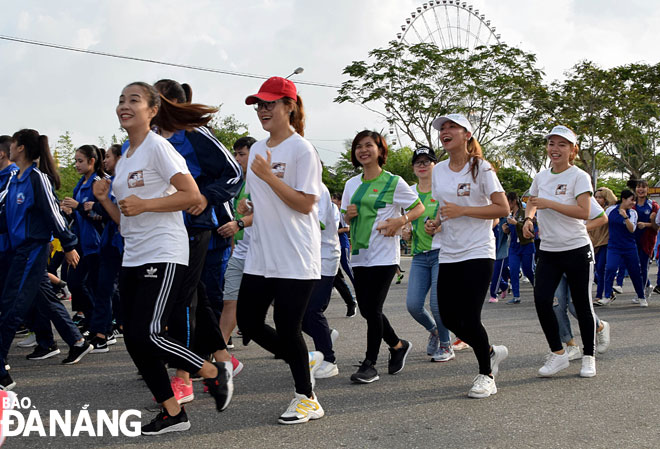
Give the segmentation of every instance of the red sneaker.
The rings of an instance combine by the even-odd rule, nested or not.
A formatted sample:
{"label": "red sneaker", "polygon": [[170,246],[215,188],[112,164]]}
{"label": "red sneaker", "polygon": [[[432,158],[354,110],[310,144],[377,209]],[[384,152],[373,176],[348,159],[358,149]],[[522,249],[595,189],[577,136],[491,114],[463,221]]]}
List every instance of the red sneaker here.
{"label": "red sneaker", "polygon": [[194,395],[192,383],[191,381],[189,385],[185,384],[184,380],[175,376],[171,378],[171,386],[178,403],[183,404],[188,403],[194,400]]}

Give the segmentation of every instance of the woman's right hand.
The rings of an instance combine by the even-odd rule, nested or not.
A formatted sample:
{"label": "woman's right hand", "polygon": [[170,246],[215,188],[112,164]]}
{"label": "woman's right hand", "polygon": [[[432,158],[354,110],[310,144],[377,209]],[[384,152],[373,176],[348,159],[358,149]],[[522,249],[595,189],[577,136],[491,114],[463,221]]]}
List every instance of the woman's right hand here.
{"label": "woman's right hand", "polygon": [[347,206],[346,214],[345,212],[344,216],[344,220],[348,223],[354,218],[358,216],[358,210],[356,205],[355,204],[351,204]]}
{"label": "woman's right hand", "polygon": [[618,210],[620,215],[625,219],[625,218],[629,218],[627,213],[625,209],[619,208]]}
{"label": "woman's right hand", "polygon": [[107,179],[102,179],[102,180],[94,182],[92,186],[94,195],[99,201],[103,201],[109,195],[111,181]]}
{"label": "woman's right hand", "polygon": [[72,250],[68,252],[65,252],[65,260],[67,264],[74,268],[76,268],[78,264],[80,259],[79,255],[75,249]]}
{"label": "woman's right hand", "polygon": [[525,221],[522,228],[523,234],[524,237],[528,239],[534,238],[534,227],[533,222],[531,219]]}
{"label": "woman's right hand", "polygon": [[430,235],[432,236],[441,231],[441,223],[436,220],[427,220],[424,225],[425,232]]}

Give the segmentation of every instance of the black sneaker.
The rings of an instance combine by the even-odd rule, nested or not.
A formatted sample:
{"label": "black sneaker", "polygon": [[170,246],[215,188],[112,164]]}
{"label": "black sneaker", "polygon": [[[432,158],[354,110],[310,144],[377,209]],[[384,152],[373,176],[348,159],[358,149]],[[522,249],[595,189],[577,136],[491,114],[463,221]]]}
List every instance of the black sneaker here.
{"label": "black sneaker", "polygon": [[27,336],[27,335],[30,331],[30,330],[22,325],[21,326],[17,331],[16,330],[15,337]]}
{"label": "black sneaker", "polygon": [[228,341],[227,342],[227,349],[234,349],[235,347],[233,343],[232,337],[230,336]]}
{"label": "black sneaker", "polygon": [[142,435],[157,435],[170,432],[184,431],[189,430],[191,426],[186,413],[184,407],[181,407],[181,410],[177,416],[170,416],[166,410],[167,409],[162,409],[160,413],[149,423],[141,427],[141,431]]}
{"label": "black sneaker", "polygon": [[91,353],[105,353],[109,352],[108,342],[105,337],[94,336],[89,343],[92,347]]}
{"label": "black sneaker", "polygon": [[375,381],[379,380],[379,378],[375,365],[372,361],[365,359],[355,373],[351,375],[351,381],[355,383],[371,383]]}
{"label": "black sneaker", "polygon": [[354,317],[356,314],[356,305],[354,302],[353,304],[347,305],[347,308],[346,317]]}
{"label": "black sneaker", "polygon": [[209,393],[213,396],[216,402],[216,407],[219,412],[225,410],[228,406],[232,398],[233,392],[233,385],[232,372],[227,369],[224,362],[215,362],[214,364],[218,370],[217,377],[204,379],[204,384],[208,389]]}
{"label": "black sneaker", "polygon": [[117,341],[115,336],[113,332],[111,335],[107,336],[107,345],[110,346],[117,344]]}
{"label": "black sneaker", "polygon": [[7,391],[9,391],[13,389],[16,385],[16,383],[12,380],[11,376],[7,373],[4,377],[0,378],[0,390]]}
{"label": "black sneaker", "polygon": [[63,361],[62,359],[62,364],[68,365],[72,365],[78,363],[82,358],[93,350],[93,348],[91,344],[85,341],[85,343],[81,346],[73,346],[70,348],[69,355]]}
{"label": "black sneaker", "polygon": [[118,326],[113,329],[113,336],[116,338],[122,338],[124,337],[123,330],[119,327]]}
{"label": "black sneaker", "polygon": [[405,361],[412,348],[412,344],[408,341],[404,340],[401,340],[403,346],[398,349],[389,348],[390,353],[390,357],[388,363],[388,373],[393,375],[399,373],[403,369],[405,365]]}
{"label": "black sneaker", "polygon": [[73,324],[79,327],[83,325],[83,321],[85,318],[85,316],[80,314],[75,313],[71,318],[73,322]]}
{"label": "black sneaker", "polygon": [[58,348],[56,344],[55,344],[48,348],[45,348],[38,345],[31,354],[27,355],[25,359],[32,360],[44,360],[52,357],[56,355],[60,354],[60,350]]}

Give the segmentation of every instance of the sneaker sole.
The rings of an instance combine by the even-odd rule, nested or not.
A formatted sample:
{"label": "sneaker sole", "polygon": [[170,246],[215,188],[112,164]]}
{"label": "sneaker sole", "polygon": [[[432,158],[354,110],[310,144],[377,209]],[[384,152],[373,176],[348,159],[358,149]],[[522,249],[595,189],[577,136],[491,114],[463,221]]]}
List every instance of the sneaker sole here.
{"label": "sneaker sole", "polygon": [[596,376],[596,373],[584,373],[580,372],[579,376],[583,378],[591,378]]}
{"label": "sneaker sole", "polygon": [[569,366],[568,362],[565,366],[562,366],[555,370],[549,373],[541,373],[539,369],[538,376],[539,377],[551,377],[556,374],[565,369],[569,367]]}
{"label": "sneaker sole", "polygon": [[193,401],[194,399],[194,393],[191,394],[183,397],[177,400],[178,404],[181,405],[189,403]]}
{"label": "sneaker sole", "polygon": [[101,353],[105,353],[109,352],[109,348],[107,346],[104,348],[93,348],[91,352],[90,350],[90,353],[95,354]]}
{"label": "sneaker sole", "polygon": [[380,378],[378,375],[374,377],[369,379],[363,379],[355,378],[351,377],[351,382],[359,384],[367,384],[372,383],[379,380]]}
{"label": "sneaker sole", "polygon": [[76,364],[86,355],[90,353],[93,349],[93,348],[90,344],[89,347],[74,360],[69,362],[63,362],[64,365],[71,365]]}
{"label": "sneaker sole", "polygon": [[117,344],[116,338],[115,340],[109,340],[107,341],[107,345],[110,346]]}
{"label": "sneaker sole", "polygon": [[469,399],[470,398],[477,399],[482,399],[487,398],[498,393],[496,388],[493,392],[481,393],[474,393],[470,391],[468,394]]}
{"label": "sneaker sole", "polygon": [[335,364],[334,369],[333,369],[326,373],[316,373],[315,376],[316,379],[323,379],[333,377],[338,375],[339,373],[338,367]]}
{"label": "sneaker sole", "polygon": [[166,433],[174,432],[185,431],[190,429],[191,425],[189,421],[183,422],[164,428],[159,431],[155,432],[142,432],[142,435],[158,435]]}
{"label": "sneaker sole", "polygon": [[409,345],[407,350],[403,357],[402,365],[400,369],[394,372],[387,372],[391,375],[395,375],[399,373],[404,369],[406,360],[412,349],[412,345],[413,346],[411,342],[408,342]]}
{"label": "sneaker sole", "polygon": [[448,362],[455,359],[455,355],[452,355],[452,356],[446,359],[439,359],[431,358],[431,362],[437,363],[441,363]]}
{"label": "sneaker sole", "polygon": [[25,357],[29,360],[44,360],[56,356],[54,355],[58,355],[62,352],[58,349],[42,356],[38,357]]}

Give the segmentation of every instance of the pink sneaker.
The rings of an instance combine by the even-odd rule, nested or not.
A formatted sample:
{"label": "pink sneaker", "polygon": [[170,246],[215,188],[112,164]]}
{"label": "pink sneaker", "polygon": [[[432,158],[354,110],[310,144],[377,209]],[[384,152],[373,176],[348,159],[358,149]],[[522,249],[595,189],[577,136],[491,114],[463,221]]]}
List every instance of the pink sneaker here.
{"label": "pink sneaker", "polygon": [[192,383],[191,381],[189,385],[186,385],[183,379],[182,379],[175,376],[171,378],[171,386],[178,403],[183,404],[188,403],[194,400],[194,395]]}
{"label": "pink sneaker", "polygon": [[500,292],[500,299],[502,299],[502,300],[506,298],[508,293],[508,289],[506,289]]}
{"label": "pink sneaker", "polygon": [[244,366],[242,362],[241,362],[232,355],[231,356],[231,360],[233,368],[233,377],[237,376],[242,370]]}
{"label": "pink sneaker", "polygon": [[488,302],[491,303],[497,303],[499,301],[497,297],[491,297]]}

